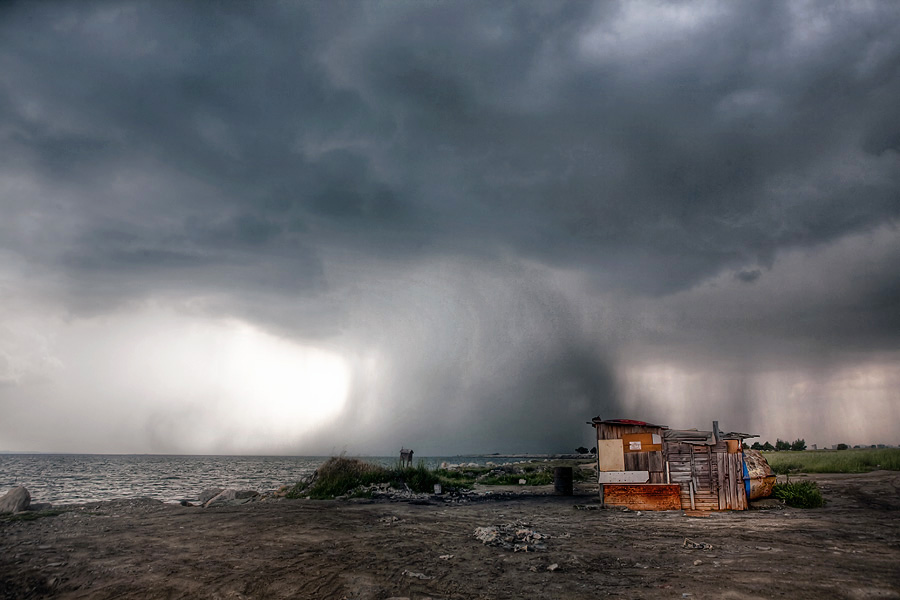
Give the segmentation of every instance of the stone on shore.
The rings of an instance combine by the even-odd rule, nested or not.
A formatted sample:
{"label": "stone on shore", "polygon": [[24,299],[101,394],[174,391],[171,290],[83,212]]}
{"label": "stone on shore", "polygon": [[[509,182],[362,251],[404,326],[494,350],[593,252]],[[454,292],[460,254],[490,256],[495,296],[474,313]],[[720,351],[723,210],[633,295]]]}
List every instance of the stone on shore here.
{"label": "stone on shore", "polygon": [[208,508],[214,506],[223,506],[241,504],[245,503],[259,496],[258,492],[251,490],[243,490],[225,489],[215,496],[203,504],[204,508]]}
{"label": "stone on shore", "polygon": [[0,513],[15,513],[28,510],[31,498],[30,494],[24,486],[19,486],[11,490],[0,499]]}
{"label": "stone on shore", "polygon": [[201,505],[205,505],[208,501],[215,497],[225,490],[222,488],[207,488],[200,492],[198,497],[198,501]]}

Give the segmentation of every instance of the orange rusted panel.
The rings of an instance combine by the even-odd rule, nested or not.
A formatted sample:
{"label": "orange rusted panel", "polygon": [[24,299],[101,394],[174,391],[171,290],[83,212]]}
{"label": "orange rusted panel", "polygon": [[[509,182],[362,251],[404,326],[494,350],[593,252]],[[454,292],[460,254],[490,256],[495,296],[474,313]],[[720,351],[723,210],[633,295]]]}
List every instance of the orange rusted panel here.
{"label": "orange rusted panel", "polygon": [[631,433],[622,435],[623,449],[625,453],[635,452],[662,451],[661,436],[648,433]]}
{"label": "orange rusted panel", "polygon": [[726,440],[727,446],[727,450],[728,454],[736,454],[741,452],[741,440]]}
{"label": "orange rusted panel", "polygon": [[676,484],[604,484],[603,489],[604,503],[609,506],[617,506],[626,507],[633,510],[681,510],[680,486]]}

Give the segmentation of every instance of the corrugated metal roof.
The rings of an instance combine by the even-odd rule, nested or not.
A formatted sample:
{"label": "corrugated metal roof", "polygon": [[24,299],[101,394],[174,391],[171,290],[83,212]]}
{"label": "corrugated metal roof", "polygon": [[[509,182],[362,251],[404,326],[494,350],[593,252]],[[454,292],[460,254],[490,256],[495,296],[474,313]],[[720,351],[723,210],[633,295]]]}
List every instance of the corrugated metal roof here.
{"label": "corrugated metal roof", "polygon": [[660,428],[668,428],[664,425],[657,425],[643,421],[627,419],[607,419],[605,420],[598,416],[592,419],[591,424],[597,425],[598,424],[632,426],[638,426]]}
{"label": "corrugated metal roof", "polygon": [[701,431],[694,429],[689,430],[668,430],[664,432],[665,439],[689,444],[712,445],[716,445],[712,431]]}
{"label": "corrugated metal roof", "polygon": [[[599,425],[626,426],[631,426],[666,429],[665,437],[672,440],[687,443],[715,445],[715,434],[711,431],[701,431],[696,429],[682,430],[673,430],[664,425],[658,425],[638,420],[626,419],[603,419],[599,416],[592,419],[588,424],[595,426]],[[734,439],[743,440],[749,438],[758,437],[758,435],[738,432],[733,432],[723,433],[719,432],[719,439]]]}

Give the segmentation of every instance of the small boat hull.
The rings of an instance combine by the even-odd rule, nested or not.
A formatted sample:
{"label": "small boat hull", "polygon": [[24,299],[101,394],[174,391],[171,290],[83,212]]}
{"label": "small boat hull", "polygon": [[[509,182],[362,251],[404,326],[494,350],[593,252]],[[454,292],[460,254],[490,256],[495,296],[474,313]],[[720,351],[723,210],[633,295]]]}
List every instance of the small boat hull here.
{"label": "small boat hull", "polygon": [[757,450],[744,450],[744,465],[746,469],[745,478],[748,500],[754,500],[767,497],[771,495],[777,478],[762,453]]}

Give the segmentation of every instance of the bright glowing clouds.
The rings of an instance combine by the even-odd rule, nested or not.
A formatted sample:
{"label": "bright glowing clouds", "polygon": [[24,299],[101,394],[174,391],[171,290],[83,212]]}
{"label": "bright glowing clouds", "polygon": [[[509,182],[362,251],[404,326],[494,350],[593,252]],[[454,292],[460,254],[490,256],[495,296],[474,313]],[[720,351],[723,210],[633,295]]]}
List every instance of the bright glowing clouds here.
{"label": "bright glowing clouds", "polygon": [[312,347],[301,346],[287,340],[274,337],[244,324],[225,324],[225,343],[221,351],[222,368],[218,374],[222,396],[233,415],[240,418],[241,424],[253,432],[286,440],[321,424],[337,414],[346,400],[350,375],[343,361],[335,355]]}
{"label": "bright glowing clouds", "polygon": [[[52,331],[34,332],[53,340],[53,358],[60,366],[51,380],[34,383],[25,382],[7,391],[31,402],[31,411],[9,412],[11,437],[15,430],[46,430],[29,421],[87,421],[86,425],[46,440],[30,439],[22,444],[59,451],[122,452],[247,453],[289,453],[301,448],[307,438],[342,412],[350,387],[350,371],[344,360],[334,352],[273,335],[241,321],[184,315],[169,310],[149,309],[140,312],[72,322],[60,320],[46,326]],[[34,409],[62,400],[62,408],[51,413]]]}

